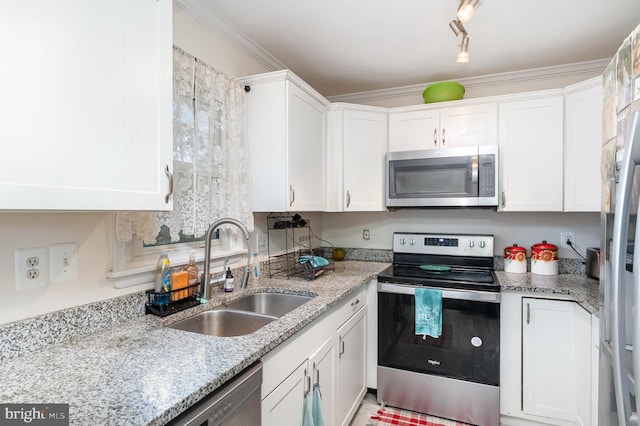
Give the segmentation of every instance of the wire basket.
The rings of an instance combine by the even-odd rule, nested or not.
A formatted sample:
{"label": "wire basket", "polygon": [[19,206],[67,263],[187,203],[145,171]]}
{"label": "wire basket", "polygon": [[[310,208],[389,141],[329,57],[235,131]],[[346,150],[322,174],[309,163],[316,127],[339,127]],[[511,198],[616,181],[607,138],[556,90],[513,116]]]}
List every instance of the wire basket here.
{"label": "wire basket", "polygon": [[200,304],[199,297],[199,288],[200,284],[194,284],[182,288],[165,292],[156,292],[153,290],[146,291],[147,299],[145,306],[145,314],[153,314],[162,317],[196,306]]}
{"label": "wire basket", "polygon": [[327,259],[330,264],[319,267],[313,267],[310,261],[302,264],[298,261],[298,258],[306,254],[306,252],[295,251],[297,252],[292,252],[270,257],[268,263],[270,277],[300,277],[309,280],[313,280],[328,270],[335,270],[335,264],[333,260]]}

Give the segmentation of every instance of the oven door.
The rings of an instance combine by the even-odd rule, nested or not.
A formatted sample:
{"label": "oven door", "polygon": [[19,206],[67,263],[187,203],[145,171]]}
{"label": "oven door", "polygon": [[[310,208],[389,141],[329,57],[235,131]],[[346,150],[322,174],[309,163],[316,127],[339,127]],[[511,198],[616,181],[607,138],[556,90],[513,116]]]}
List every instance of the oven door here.
{"label": "oven door", "polygon": [[378,283],[378,366],[441,376],[495,386],[499,386],[500,293],[443,289],[442,308],[442,336],[435,338],[415,334],[415,286],[384,283]]}

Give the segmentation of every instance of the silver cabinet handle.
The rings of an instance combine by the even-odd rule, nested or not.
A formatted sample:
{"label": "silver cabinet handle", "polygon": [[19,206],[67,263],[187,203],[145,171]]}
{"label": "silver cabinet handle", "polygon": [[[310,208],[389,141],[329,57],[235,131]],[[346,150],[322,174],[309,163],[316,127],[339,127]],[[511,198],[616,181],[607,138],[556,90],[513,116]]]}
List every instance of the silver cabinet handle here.
{"label": "silver cabinet handle", "polygon": [[339,358],[340,356],[341,358],[345,351],[345,346],[344,341],[340,335],[339,340]]}
{"label": "silver cabinet handle", "polygon": [[349,208],[350,206],[350,201],[351,199],[350,192],[351,191],[347,190],[346,198],[347,197],[346,203],[346,207]]}
{"label": "silver cabinet handle", "polygon": [[434,135],[433,139],[434,143],[434,146],[437,146],[437,128],[434,128]]}
{"label": "silver cabinet handle", "polygon": [[506,205],[506,194],[504,190],[502,192],[502,207],[505,207]]}
{"label": "silver cabinet handle", "polygon": [[355,299],[351,304],[352,307],[355,306],[360,303],[359,299]]}
{"label": "silver cabinet handle", "polygon": [[442,146],[446,145],[445,144],[445,134],[446,130],[444,127],[442,130]]}
{"label": "silver cabinet handle", "polygon": [[305,368],[304,372],[305,384],[305,392],[304,390],[305,395],[311,391],[311,376],[309,376],[307,371]]}
{"label": "silver cabinet handle", "polygon": [[292,186],[290,184],[290,207],[291,207],[295,200],[295,192]]}
{"label": "silver cabinet handle", "polygon": [[527,308],[526,319],[526,323],[529,324],[530,324],[530,318],[531,314],[530,309],[530,303],[527,303]]}
{"label": "silver cabinet handle", "polygon": [[173,192],[173,174],[171,173],[168,165],[166,165],[165,168],[165,173],[169,180],[169,191],[165,196],[165,203],[168,204],[171,196],[172,196]]}
{"label": "silver cabinet handle", "polygon": [[317,368],[316,363],[313,363],[313,369],[316,374],[315,373],[316,378],[315,383],[317,385],[319,385],[320,373],[319,369]]}

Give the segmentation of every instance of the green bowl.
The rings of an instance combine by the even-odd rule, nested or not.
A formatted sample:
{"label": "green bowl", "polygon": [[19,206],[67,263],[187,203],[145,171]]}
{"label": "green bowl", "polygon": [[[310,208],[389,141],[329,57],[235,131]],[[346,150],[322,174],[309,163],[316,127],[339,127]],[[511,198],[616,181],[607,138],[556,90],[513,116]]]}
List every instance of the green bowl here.
{"label": "green bowl", "polygon": [[457,82],[440,82],[428,86],[423,92],[423,98],[425,103],[430,103],[447,101],[458,100],[463,98],[465,91],[465,87]]}

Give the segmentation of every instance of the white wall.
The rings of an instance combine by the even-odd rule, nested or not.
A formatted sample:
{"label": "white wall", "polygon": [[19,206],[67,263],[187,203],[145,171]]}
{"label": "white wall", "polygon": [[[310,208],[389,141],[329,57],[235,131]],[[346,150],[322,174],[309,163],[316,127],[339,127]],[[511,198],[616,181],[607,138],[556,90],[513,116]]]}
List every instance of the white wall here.
{"label": "white wall", "polygon": [[[335,247],[391,249],[392,235],[395,231],[450,233],[470,233],[491,234],[495,236],[494,255],[502,255],[505,247],[516,243],[528,249],[534,244],[546,240],[560,247],[560,232],[571,231],[576,233],[575,245],[584,256],[586,247],[599,247],[599,213],[500,213],[489,210],[462,209],[458,210],[444,209],[446,210],[399,210],[387,212],[353,213],[326,213],[322,214],[323,238],[331,242]],[[579,258],[572,250],[559,248],[559,256],[563,258]],[[363,229],[370,229],[370,241],[362,238]]]}

